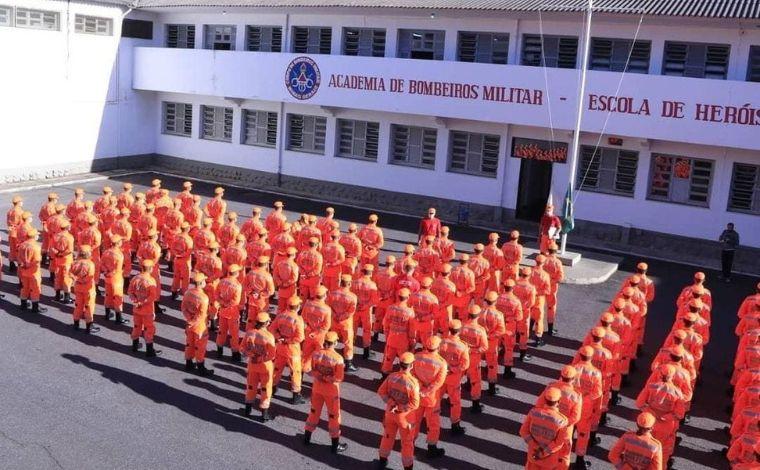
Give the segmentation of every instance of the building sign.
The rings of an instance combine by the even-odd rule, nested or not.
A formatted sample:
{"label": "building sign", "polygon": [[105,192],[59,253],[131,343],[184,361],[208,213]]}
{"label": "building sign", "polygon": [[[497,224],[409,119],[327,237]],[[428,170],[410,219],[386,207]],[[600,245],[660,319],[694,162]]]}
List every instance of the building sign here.
{"label": "building sign", "polygon": [[285,79],[285,84],[287,89],[292,96],[299,100],[307,100],[314,96],[319,88],[321,80],[320,71],[315,61],[308,57],[297,57],[291,61],[287,68]]}
{"label": "building sign", "polygon": [[566,163],[567,159],[568,143],[521,138],[513,138],[512,157],[533,160],[545,161],[557,163]]}

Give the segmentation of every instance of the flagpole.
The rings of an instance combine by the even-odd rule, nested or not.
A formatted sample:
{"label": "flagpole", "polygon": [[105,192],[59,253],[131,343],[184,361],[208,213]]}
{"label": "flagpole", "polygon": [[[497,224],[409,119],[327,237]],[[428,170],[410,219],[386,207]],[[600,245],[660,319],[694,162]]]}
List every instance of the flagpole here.
{"label": "flagpole", "polygon": [[[579,86],[576,121],[569,164],[570,166],[568,186],[572,204],[572,195],[574,190],[579,152],[580,142],[580,132],[585,100],[585,95],[587,72],[590,49],[591,21],[593,10],[593,0],[588,0],[588,5],[586,15],[586,23],[581,60],[581,77]],[[567,238],[567,233],[563,232],[561,238],[561,253],[564,254],[566,250]]]}

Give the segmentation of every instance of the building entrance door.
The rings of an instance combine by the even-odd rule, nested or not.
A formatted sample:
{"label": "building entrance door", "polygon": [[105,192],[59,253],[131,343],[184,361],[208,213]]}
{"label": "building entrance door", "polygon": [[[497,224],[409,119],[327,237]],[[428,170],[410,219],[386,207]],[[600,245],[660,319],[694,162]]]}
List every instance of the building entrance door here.
{"label": "building entrance door", "polygon": [[522,159],[521,164],[517,200],[516,217],[520,219],[529,220],[538,222],[545,209],[545,206],[551,189],[552,173],[552,162],[532,159]]}

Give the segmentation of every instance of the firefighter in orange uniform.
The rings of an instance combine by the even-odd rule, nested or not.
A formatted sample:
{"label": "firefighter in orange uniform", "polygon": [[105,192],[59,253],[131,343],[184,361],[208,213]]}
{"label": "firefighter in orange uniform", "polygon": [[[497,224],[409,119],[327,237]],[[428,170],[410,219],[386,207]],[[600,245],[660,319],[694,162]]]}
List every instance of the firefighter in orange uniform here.
{"label": "firefighter in orange uniform", "polygon": [[435,239],[433,236],[427,236],[422,241],[422,247],[414,254],[414,258],[418,265],[417,271],[418,279],[426,277],[434,278],[441,263],[440,260],[440,256],[433,246]]}
{"label": "firefighter in orange uniform", "polygon": [[287,309],[277,314],[269,329],[274,335],[276,342],[276,350],[274,366],[274,377],[273,382],[275,389],[281,378],[285,367],[290,368],[292,397],[291,403],[296,405],[306,403],[301,393],[302,375],[302,367],[301,344],[304,340],[304,321],[298,313],[301,303],[301,299],[295,295],[288,299]]}
{"label": "firefighter in orange uniform", "polygon": [[20,295],[20,305],[22,310],[26,310],[29,307],[27,302],[31,301],[31,313],[45,313],[47,309],[39,306],[39,302],[41,293],[41,247],[37,240],[39,236],[37,230],[33,228],[25,233],[26,239],[19,244],[17,251],[18,273],[21,286]]}
{"label": "firefighter in orange uniform", "polygon": [[327,207],[325,210],[325,216],[319,219],[316,224],[321,233],[322,245],[326,244],[331,238],[331,234],[333,231],[333,223],[337,221],[334,220],[334,213],[335,211],[333,207]]}
{"label": "firefighter in orange uniform", "polygon": [[110,207],[112,199],[115,199],[112,188],[108,186],[104,186],[102,189],[102,195],[95,201],[93,209],[96,215],[100,216],[107,207]]}
{"label": "firefighter in orange uniform", "polygon": [[549,274],[543,269],[546,257],[540,254],[535,258],[536,264],[532,271],[530,281],[536,290],[536,300],[531,310],[531,321],[533,325],[533,331],[536,337],[536,348],[545,344],[543,339],[544,325],[545,319],[546,299],[550,293],[551,285],[551,280]]}
{"label": "firefighter in orange uniform", "polygon": [[443,264],[450,263],[456,256],[455,244],[453,240],[449,239],[449,234],[450,230],[448,226],[443,226],[441,229],[441,236],[435,240],[434,247],[439,254],[441,263]]}
{"label": "firefighter in orange uniform", "polygon": [[412,470],[414,461],[414,439],[415,419],[420,403],[420,386],[418,381],[412,374],[412,368],[415,361],[414,354],[405,351],[400,357],[399,370],[385,378],[378,390],[378,394],[385,404],[385,415],[383,421],[384,430],[379,449],[379,468],[387,469],[388,459],[396,439],[397,434],[400,434],[402,464],[405,470]]}
{"label": "firefighter in orange uniform", "polygon": [[348,228],[347,233],[343,234],[339,239],[339,243],[343,247],[345,256],[341,271],[342,274],[354,274],[353,267],[358,263],[360,258],[362,255],[362,242],[357,235],[357,225],[352,223]]}
{"label": "firefighter in orange uniform", "polygon": [[415,313],[415,340],[421,344],[425,344],[426,339],[434,334],[434,325],[436,313],[438,310],[438,300],[430,289],[433,283],[431,277],[423,277],[420,283],[421,289],[417,292],[412,294],[409,304]]}
{"label": "firefighter in orange uniform", "polygon": [[247,259],[250,268],[252,268],[261,256],[265,256],[271,260],[272,256],[272,249],[267,240],[268,238],[268,233],[265,228],[261,230],[256,237],[247,239],[246,247]]}
{"label": "firefighter in orange uniform", "polygon": [[148,260],[152,261],[152,269],[151,273],[158,287],[158,294],[156,297],[155,311],[162,313],[163,309],[159,305],[161,285],[159,262],[161,255],[161,249],[158,243],[158,232],[154,230],[151,230],[146,233],[143,241],[140,245],[137,252],[138,263],[141,265],[144,260]]}
{"label": "firefighter in orange uniform", "polygon": [[67,206],[65,214],[69,219],[73,223],[77,218],[79,214],[85,210],[85,204],[83,198],[84,194],[84,190],[81,188],[75,188],[74,192],[74,196]]}
{"label": "firefighter in orange uniform", "polygon": [[180,202],[178,209],[186,216],[192,209],[194,201],[194,195],[192,194],[192,190],[193,184],[189,181],[184,181],[182,187],[183,185],[183,190],[176,195],[176,199]]}
{"label": "firefighter in orange uniform", "polygon": [[675,447],[676,435],[679,425],[679,421],[684,417],[688,404],[680,389],[672,382],[677,369],[669,364],[663,364],[658,371],[654,373],[637,398],[636,405],[640,410],[650,412],[656,419],[652,433],[655,439],[661,442],[663,449],[663,461],[668,462]]}
{"label": "firefighter in orange uniform", "polygon": [[453,309],[452,305],[456,291],[456,286],[450,279],[452,268],[450,264],[446,263],[441,265],[438,271],[438,275],[434,280],[430,290],[438,300],[438,307],[435,316],[435,330],[441,333],[447,332],[449,323],[453,317],[452,313]]}
{"label": "firefighter in orange uniform", "polygon": [[[54,256],[52,255],[51,250],[52,242],[56,234],[62,230],[61,227],[64,223],[70,223],[64,214],[65,210],[65,206],[61,204],[57,204],[55,207],[55,213],[53,216],[49,217],[46,223],[46,227],[48,239],[48,247],[44,254],[48,259],[48,269],[51,282],[54,282],[56,268]],[[9,229],[9,236],[10,234],[10,227]]]}
{"label": "firefighter in orange uniform", "polygon": [[[570,429],[569,433],[572,437],[574,428],[581,418],[582,408],[582,395],[576,388],[576,379],[578,374],[576,368],[571,365],[565,365],[561,370],[560,379],[549,383],[544,391],[539,397],[535,406],[539,407],[546,402],[546,394],[550,388],[555,388],[561,392],[561,397],[559,401],[559,412],[567,418]],[[566,446],[562,451],[565,455],[561,458],[569,462],[571,450],[571,446]]]}
{"label": "firefighter in orange uniform", "polygon": [[291,224],[286,222],[284,226],[284,230],[277,235],[273,237],[270,234],[271,246],[273,253],[273,266],[277,266],[281,261],[287,258],[287,253],[289,248],[295,248],[295,240],[292,235],[291,229]]}
{"label": "firefighter in orange uniform", "polygon": [[23,222],[22,216],[23,212],[23,199],[19,196],[14,196],[12,199],[12,206],[6,214],[6,222],[8,233],[9,255],[9,272],[14,273],[17,267],[17,251],[18,245],[24,241],[19,239],[18,234],[18,229]]}
{"label": "firefighter in orange uniform", "polygon": [[396,261],[396,272],[403,272],[406,265],[414,264],[416,269],[417,263],[415,256],[415,247],[410,244],[404,245],[403,256]]}
{"label": "firefighter in orange uniform", "polygon": [[341,235],[339,231],[336,230],[329,233],[329,239],[324,243],[322,251],[323,261],[323,283],[329,290],[333,290],[337,288],[339,283],[339,279],[343,265],[345,262],[346,255],[344,247],[338,241]]}
{"label": "firefighter in orange uniform", "polygon": [[308,249],[310,243],[312,238],[317,238],[317,246],[318,250],[321,250],[322,242],[322,233],[317,226],[317,218],[313,215],[309,215],[307,221],[307,225],[302,228],[298,233],[296,246],[300,251]]}
{"label": "firefighter in orange uniform", "polygon": [[91,260],[94,264],[96,270],[94,278],[96,287],[97,289],[100,271],[100,263],[102,239],[102,235],[97,226],[97,217],[91,214],[87,219],[88,226],[83,230],[78,233],[77,240],[77,245],[79,246],[88,245],[91,250]]}
{"label": "firefighter in orange uniform", "polygon": [[192,207],[185,213],[183,213],[186,222],[187,222],[191,225],[190,235],[194,238],[196,233],[202,228],[203,224],[204,214],[202,208],[200,207],[201,199],[200,195],[194,195],[193,198]]}
{"label": "firefighter in orange uniform", "polygon": [[[147,238],[149,233],[154,231],[158,233],[158,220],[155,214],[155,206],[152,204],[147,204],[145,209],[145,213],[140,218],[137,228],[141,242]],[[138,249],[139,251],[139,244]]]}
{"label": "firefighter in orange uniform", "polygon": [[315,297],[304,304],[301,313],[305,326],[305,337],[302,347],[304,360],[303,369],[306,373],[311,370],[311,360],[312,354],[323,346],[325,334],[330,330],[332,322],[332,311],[326,300],[328,293],[327,289],[323,286],[318,286],[315,292]]}
{"label": "firefighter in orange uniform", "polygon": [[70,222],[65,219],[60,222],[60,231],[54,235],[51,241],[50,251],[55,270],[54,281],[54,288],[56,292],[56,299],[66,304],[72,304],[71,294],[72,280],[70,273],[70,269],[73,262],[74,238],[70,231],[71,227]]}
{"label": "firefighter in orange uniform", "polygon": [[161,187],[162,181],[159,179],[153,179],[151,182],[151,187],[146,192],[146,204],[152,204],[160,197],[161,193]]}
{"label": "firefighter in orange uniform", "polygon": [[124,256],[124,267],[123,272],[125,280],[131,275],[132,267],[132,246],[133,228],[129,220],[130,212],[128,208],[120,209],[120,214],[111,227],[111,234],[119,236],[122,240],[122,252]]}
{"label": "firefighter in orange uniform", "polygon": [[527,454],[527,460],[525,468],[529,470],[538,469],[569,469],[569,460],[568,456],[572,438],[572,428],[567,418],[559,410],[559,405],[562,395],[561,391],[555,387],[550,387],[544,394],[544,404],[534,407],[527,415],[520,429],[519,434],[528,445]]}
{"label": "firefighter in orange uniform", "polygon": [[234,264],[239,266],[241,269],[239,272],[239,279],[242,283],[245,272],[244,269],[247,263],[247,253],[245,246],[246,239],[242,234],[238,233],[236,237],[231,244],[224,248],[220,257],[223,265],[223,270],[227,270],[228,267]]}
{"label": "firefighter in orange uniform", "polygon": [[296,262],[299,267],[299,275],[298,286],[299,294],[304,298],[309,299],[313,298],[317,287],[320,283],[322,275],[323,265],[323,257],[319,250],[320,239],[316,237],[310,237],[307,243],[308,247],[303,251],[299,252],[296,258]]}
{"label": "firefighter in orange uniform", "polygon": [[370,351],[372,339],[372,321],[373,313],[380,299],[379,292],[377,285],[372,279],[374,267],[371,263],[363,266],[361,277],[352,283],[352,289],[357,297],[357,309],[354,318],[354,337],[358,337],[358,330],[362,328],[362,344],[363,352],[362,357],[367,361],[370,357]]}
{"label": "firefighter in orange uniform", "polygon": [[441,392],[446,380],[448,369],[447,362],[439,353],[441,339],[437,336],[428,336],[423,343],[424,350],[415,354],[415,366],[412,372],[419,383],[420,389],[420,404],[415,421],[414,441],[419,434],[423,417],[427,424],[427,458],[437,458],[443,456],[446,452],[437,446],[440,435],[440,414]]}
{"label": "firefighter in orange uniform", "polygon": [[75,307],[73,313],[73,326],[75,330],[79,330],[83,318],[85,322],[85,330],[88,334],[91,333],[95,306],[95,275],[96,269],[94,263],[91,258],[92,252],[92,248],[87,245],[81,245],[79,249],[79,253],[77,261],[72,266],[71,273],[74,278]]}
{"label": "firefighter in orange uniform", "polygon": [[160,243],[164,251],[164,258],[168,263],[169,270],[173,270],[173,265],[172,261],[174,254],[172,248],[174,240],[177,237],[182,233],[182,226],[185,221],[182,212],[177,208],[170,207],[168,210],[165,217],[163,225],[161,225],[160,236]]}
{"label": "firefighter in orange uniform", "polygon": [[189,234],[190,226],[187,222],[183,222],[181,228],[181,233],[174,238],[171,248],[173,256],[173,276],[171,289],[172,293],[172,299],[176,300],[180,294],[185,292],[189,286],[191,267],[191,256],[193,249],[193,240]]}
{"label": "firefighter in orange uniform", "polygon": [[662,444],[651,434],[656,421],[655,416],[647,412],[641,412],[637,418],[637,432],[629,431],[623,434],[616,442],[611,449],[608,456],[609,460],[617,469],[663,470]]}
{"label": "firefighter in orange uniform", "polygon": [[470,411],[473,413],[481,413],[483,408],[480,402],[482,389],[482,380],[481,363],[484,355],[488,350],[488,338],[486,330],[480,325],[479,320],[482,308],[474,304],[469,307],[468,314],[468,320],[464,323],[460,334],[461,338],[469,347],[469,368],[467,371],[467,375],[472,403]]}
{"label": "firefighter in orange uniform", "polygon": [[240,229],[237,223],[238,216],[236,212],[232,211],[226,214],[228,220],[218,229],[218,240],[222,248],[226,248],[233,245],[237,239],[237,238],[240,233]]}
{"label": "firefighter in orange uniform", "polygon": [[356,366],[353,364],[354,346],[354,328],[353,324],[358,302],[357,296],[351,291],[352,283],[352,278],[348,275],[341,275],[340,289],[329,292],[326,301],[332,310],[331,329],[337,333],[340,341],[344,343],[343,354],[346,370],[353,372],[357,370]]}
{"label": "firefighter in orange uniform", "polygon": [[253,207],[251,217],[242,224],[239,231],[245,236],[247,241],[255,241],[263,230],[265,230],[263,223],[260,218],[261,214],[261,207]]}
{"label": "firefighter in orange uniform", "polygon": [[468,266],[470,257],[467,253],[462,253],[459,258],[459,265],[452,269],[451,280],[455,284],[456,290],[453,300],[454,316],[460,319],[460,321],[465,320],[472,297],[475,290],[475,276],[473,272]]}
{"label": "firefighter in orange uniform", "polygon": [[373,340],[377,342],[379,334],[383,329],[383,322],[385,313],[388,307],[395,302],[395,296],[394,281],[396,276],[395,267],[395,257],[389,254],[386,258],[385,267],[377,272],[375,276],[375,281],[377,285],[380,298],[375,313],[373,328],[374,333]]}
{"label": "firefighter in orange uniform", "polygon": [[259,312],[255,317],[255,322],[252,329],[247,332],[242,341],[241,347],[244,354],[248,358],[244,413],[246,417],[250,415],[256,396],[260,395],[259,408],[262,412],[261,421],[267,421],[271,419],[269,411],[270,403],[273,391],[273,379],[274,367],[273,362],[276,356],[277,349],[275,337],[267,328],[270,324],[270,316],[264,312]]}
{"label": "firefighter in orange uniform", "polygon": [[310,412],[305,422],[304,441],[306,445],[310,445],[312,435],[319,423],[323,407],[326,407],[328,416],[328,429],[331,440],[331,452],[335,454],[343,452],[347,449],[347,444],[340,442],[341,411],[340,406],[340,384],[343,380],[345,367],[343,357],[334,350],[338,340],[338,333],[331,331],[325,335],[324,346],[313,354],[311,361],[313,366],[310,372],[313,378]]}
{"label": "firefighter in orange uniform", "polygon": [[50,243],[50,234],[47,225],[49,219],[56,215],[56,207],[58,204],[58,194],[50,192],[47,197],[49,201],[40,208],[38,215],[41,224],[42,242],[42,264],[44,265],[48,264],[48,255],[47,255]]}
{"label": "firefighter in orange uniform", "polygon": [[512,369],[514,362],[514,351],[516,343],[518,325],[524,320],[521,302],[514,293],[515,281],[512,279],[506,279],[503,283],[503,292],[498,297],[496,303],[496,308],[504,315],[505,330],[502,339],[504,350],[503,362],[504,366],[503,378],[508,379],[516,376]]}
{"label": "firefighter in orange uniform", "polygon": [[255,267],[249,271],[245,278],[243,287],[247,301],[247,321],[246,330],[248,331],[253,328],[259,313],[264,313],[268,314],[269,299],[275,292],[274,282],[268,268],[269,264],[269,256],[260,256],[257,260]]}
{"label": "firefighter in orange uniform", "polygon": [[297,250],[292,246],[287,249],[287,258],[281,261],[273,266],[273,280],[278,290],[277,295],[278,297],[277,312],[284,312],[290,298],[296,296],[296,286],[299,276],[299,268],[295,261]]}
{"label": "firefighter in orange uniform", "polygon": [[[602,413],[599,421],[604,425],[606,422],[606,412],[608,408],[608,404],[611,394],[611,388],[613,376],[616,366],[612,352],[607,349],[604,344],[607,332],[604,328],[598,327],[593,327],[590,333],[591,341],[586,344],[591,347],[594,351],[591,361],[594,366],[602,372],[603,386],[603,395],[601,401],[601,407]],[[579,354],[577,354],[575,359],[579,359]]]}
{"label": "firefighter in orange uniform", "polygon": [[485,248],[483,244],[478,243],[473,246],[473,255],[469,258],[468,266],[474,274],[475,280],[475,289],[473,293],[473,299],[477,304],[482,306],[483,299],[486,293],[487,286],[490,284],[490,274],[491,270],[489,262],[483,255],[483,254]]}
{"label": "firefighter in orange uniform", "polygon": [[229,346],[232,352],[232,357],[233,361],[239,361],[241,357],[239,346],[240,308],[242,300],[242,286],[239,280],[239,274],[241,267],[235,264],[228,267],[227,272],[228,275],[219,282],[216,292],[216,300],[219,304],[219,328],[216,337],[217,353],[217,357],[222,358],[224,346],[229,336]]}
{"label": "firefighter in orange uniform", "polygon": [[452,434],[456,436],[465,434],[465,429],[461,425],[461,384],[463,376],[469,369],[470,364],[469,359],[469,346],[459,337],[462,326],[461,321],[453,318],[449,323],[439,350],[440,355],[444,358],[447,364],[447,374],[444,385],[442,389],[441,397],[445,394],[449,396],[451,429]]}
{"label": "firefighter in orange uniform", "polygon": [[206,276],[206,280],[205,291],[209,298],[209,308],[208,315],[211,331],[217,331],[218,302],[216,293],[219,282],[223,274],[221,259],[218,257],[219,247],[218,242],[212,241],[208,246],[208,250],[199,253],[196,259],[195,268]]}
{"label": "firefighter in orange uniform", "polygon": [[280,201],[276,201],[274,204],[274,210],[269,213],[266,218],[264,223],[265,227],[269,233],[270,240],[272,240],[283,231],[285,230],[285,226],[287,219],[283,211],[284,203]]}
{"label": "firefighter in orange uniform", "polygon": [[219,240],[220,230],[224,222],[224,216],[227,211],[227,205],[223,198],[224,194],[224,190],[221,186],[214,189],[214,197],[207,202],[204,208],[204,214],[208,217],[212,219],[213,223],[211,229]]}
{"label": "firefighter in orange uniform", "polygon": [[128,219],[133,229],[132,233],[131,246],[132,252],[136,252],[141,241],[141,230],[140,223],[147,210],[147,206],[145,203],[145,195],[142,193],[136,193],[134,197],[134,201],[129,208],[130,213]]}
{"label": "firefighter in orange uniform", "polygon": [[133,185],[127,182],[122,185],[123,191],[117,197],[117,207],[120,211],[126,208],[127,209],[131,208],[132,204],[133,204],[135,199],[132,193]]}
{"label": "firefighter in orange uniform", "polygon": [[498,292],[502,284],[502,271],[505,266],[505,260],[504,255],[498,245],[499,235],[498,233],[493,232],[488,235],[489,243],[484,247],[483,256],[489,263],[489,282],[486,289],[492,291]]}
{"label": "firefighter in orange uniform", "polygon": [[150,259],[144,259],[141,263],[141,273],[135,276],[130,283],[128,293],[133,304],[133,327],[131,335],[132,343],[132,351],[136,353],[140,346],[139,337],[143,335],[146,343],[146,357],[154,357],[158,354],[154,347],[153,342],[156,329],[154,324],[155,316],[155,307],[159,294],[159,287],[152,274],[154,266],[154,261]]}
{"label": "firefighter in orange uniform", "polygon": [[579,351],[577,358],[572,364],[577,372],[576,386],[582,397],[582,405],[580,419],[576,425],[577,435],[575,451],[577,456],[576,466],[582,469],[586,469],[585,457],[589,444],[596,445],[601,441],[596,437],[596,431],[601,414],[603,393],[604,389],[602,372],[591,363],[595,350],[590,346],[582,346]]}
{"label": "firefighter in orange uniform", "polygon": [[123,316],[124,278],[123,272],[125,260],[122,247],[123,239],[118,235],[111,235],[110,242],[111,247],[104,252],[101,259],[100,269],[104,277],[105,291],[105,297],[104,301],[105,315],[107,320],[111,319],[111,314],[114,313],[114,321],[117,323],[127,323]]}
{"label": "firefighter in orange uniform", "polygon": [[395,359],[404,353],[411,350],[415,340],[414,335],[415,330],[414,323],[415,314],[413,309],[407,304],[411,294],[408,289],[403,288],[396,292],[397,302],[388,307],[383,320],[383,329],[386,341],[381,370],[384,378],[391,372]]}
{"label": "firefighter in orange uniform", "polygon": [[564,269],[561,261],[557,255],[558,247],[555,243],[549,245],[544,266],[544,270],[549,274],[550,282],[550,287],[548,295],[546,296],[547,334],[552,337],[555,332],[555,324],[557,308],[557,297],[559,284],[564,280]]}
{"label": "firefighter in orange uniform", "polygon": [[384,245],[384,236],[382,230],[377,226],[378,218],[377,214],[371,214],[368,219],[368,223],[359,231],[358,236],[361,241],[362,247],[361,257],[360,261],[362,265],[367,264],[372,264],[378,267],[379,257],[379,253]]}
{"label": "firefighter in orange uniform", "polygon": [[494,291],[489,291],[485,296],[483,309],[479,318],[479,323],[485,330],[487,334],[488,344],[488,348],[485,354],[485,358],[487,367],[488,394],[492,396],[497,394],[496,384],[498,377],[498,361],[499,347],[506,332],[505,320],[501,311],[497,307],[498,294]]}
{"label": "firefighter in orange uniform", "polygon": [[536,302],[536,289],[530,281],[532,270],[530,267],[522,267],[519,272],[519,276],[514,288],[515,296],[520,300],[523,314],[523,321],[518,323],[517,328],[517,340],[519,347],[519,357],[521,361],[530,361],[531,356],[527,354],[528,340],[530,333],[530,321],[531,313]]}
{"label": "firefighter in orange uniform", "polygon": [[678,306],[689,301],[691,297],[691,291],[698,286],[705,290],[701,300],[711,308],[712,308],[712,298],[710,290],[706,288],[704,284],[706,277],[705,272],[696,272],[694,275],[694,283],[683,288],[677,299],[677,306]]}

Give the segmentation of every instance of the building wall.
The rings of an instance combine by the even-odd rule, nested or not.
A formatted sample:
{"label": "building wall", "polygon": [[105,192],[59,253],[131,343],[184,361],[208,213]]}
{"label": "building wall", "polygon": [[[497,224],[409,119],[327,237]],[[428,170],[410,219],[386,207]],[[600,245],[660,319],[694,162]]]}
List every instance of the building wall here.
{"label": "building wall", "polygon": [[[132,55],[134,46],[150,45],[152,41],[129,39],[120,40],[123,10],[115,6],[57,1],[14,0],[2,4],[51,11],[60,12],[60,31],[53,31],[15,27],[0,27],[0,48],[3,58],[0,88],[3,105],[0,109],[0,126],[3,130],[3,157],[0,161],[0,179],[7,180],[47,177],[88,170],[96,159],[150,153],[154,151],[156,122],[152,120],[155,98],[152,94],[132,90]],[[75,17],[77,13],[113,19],[113,36],[74,33]],[[151,19],[153,15],[140,12],[131,15],[138,18]]]}

